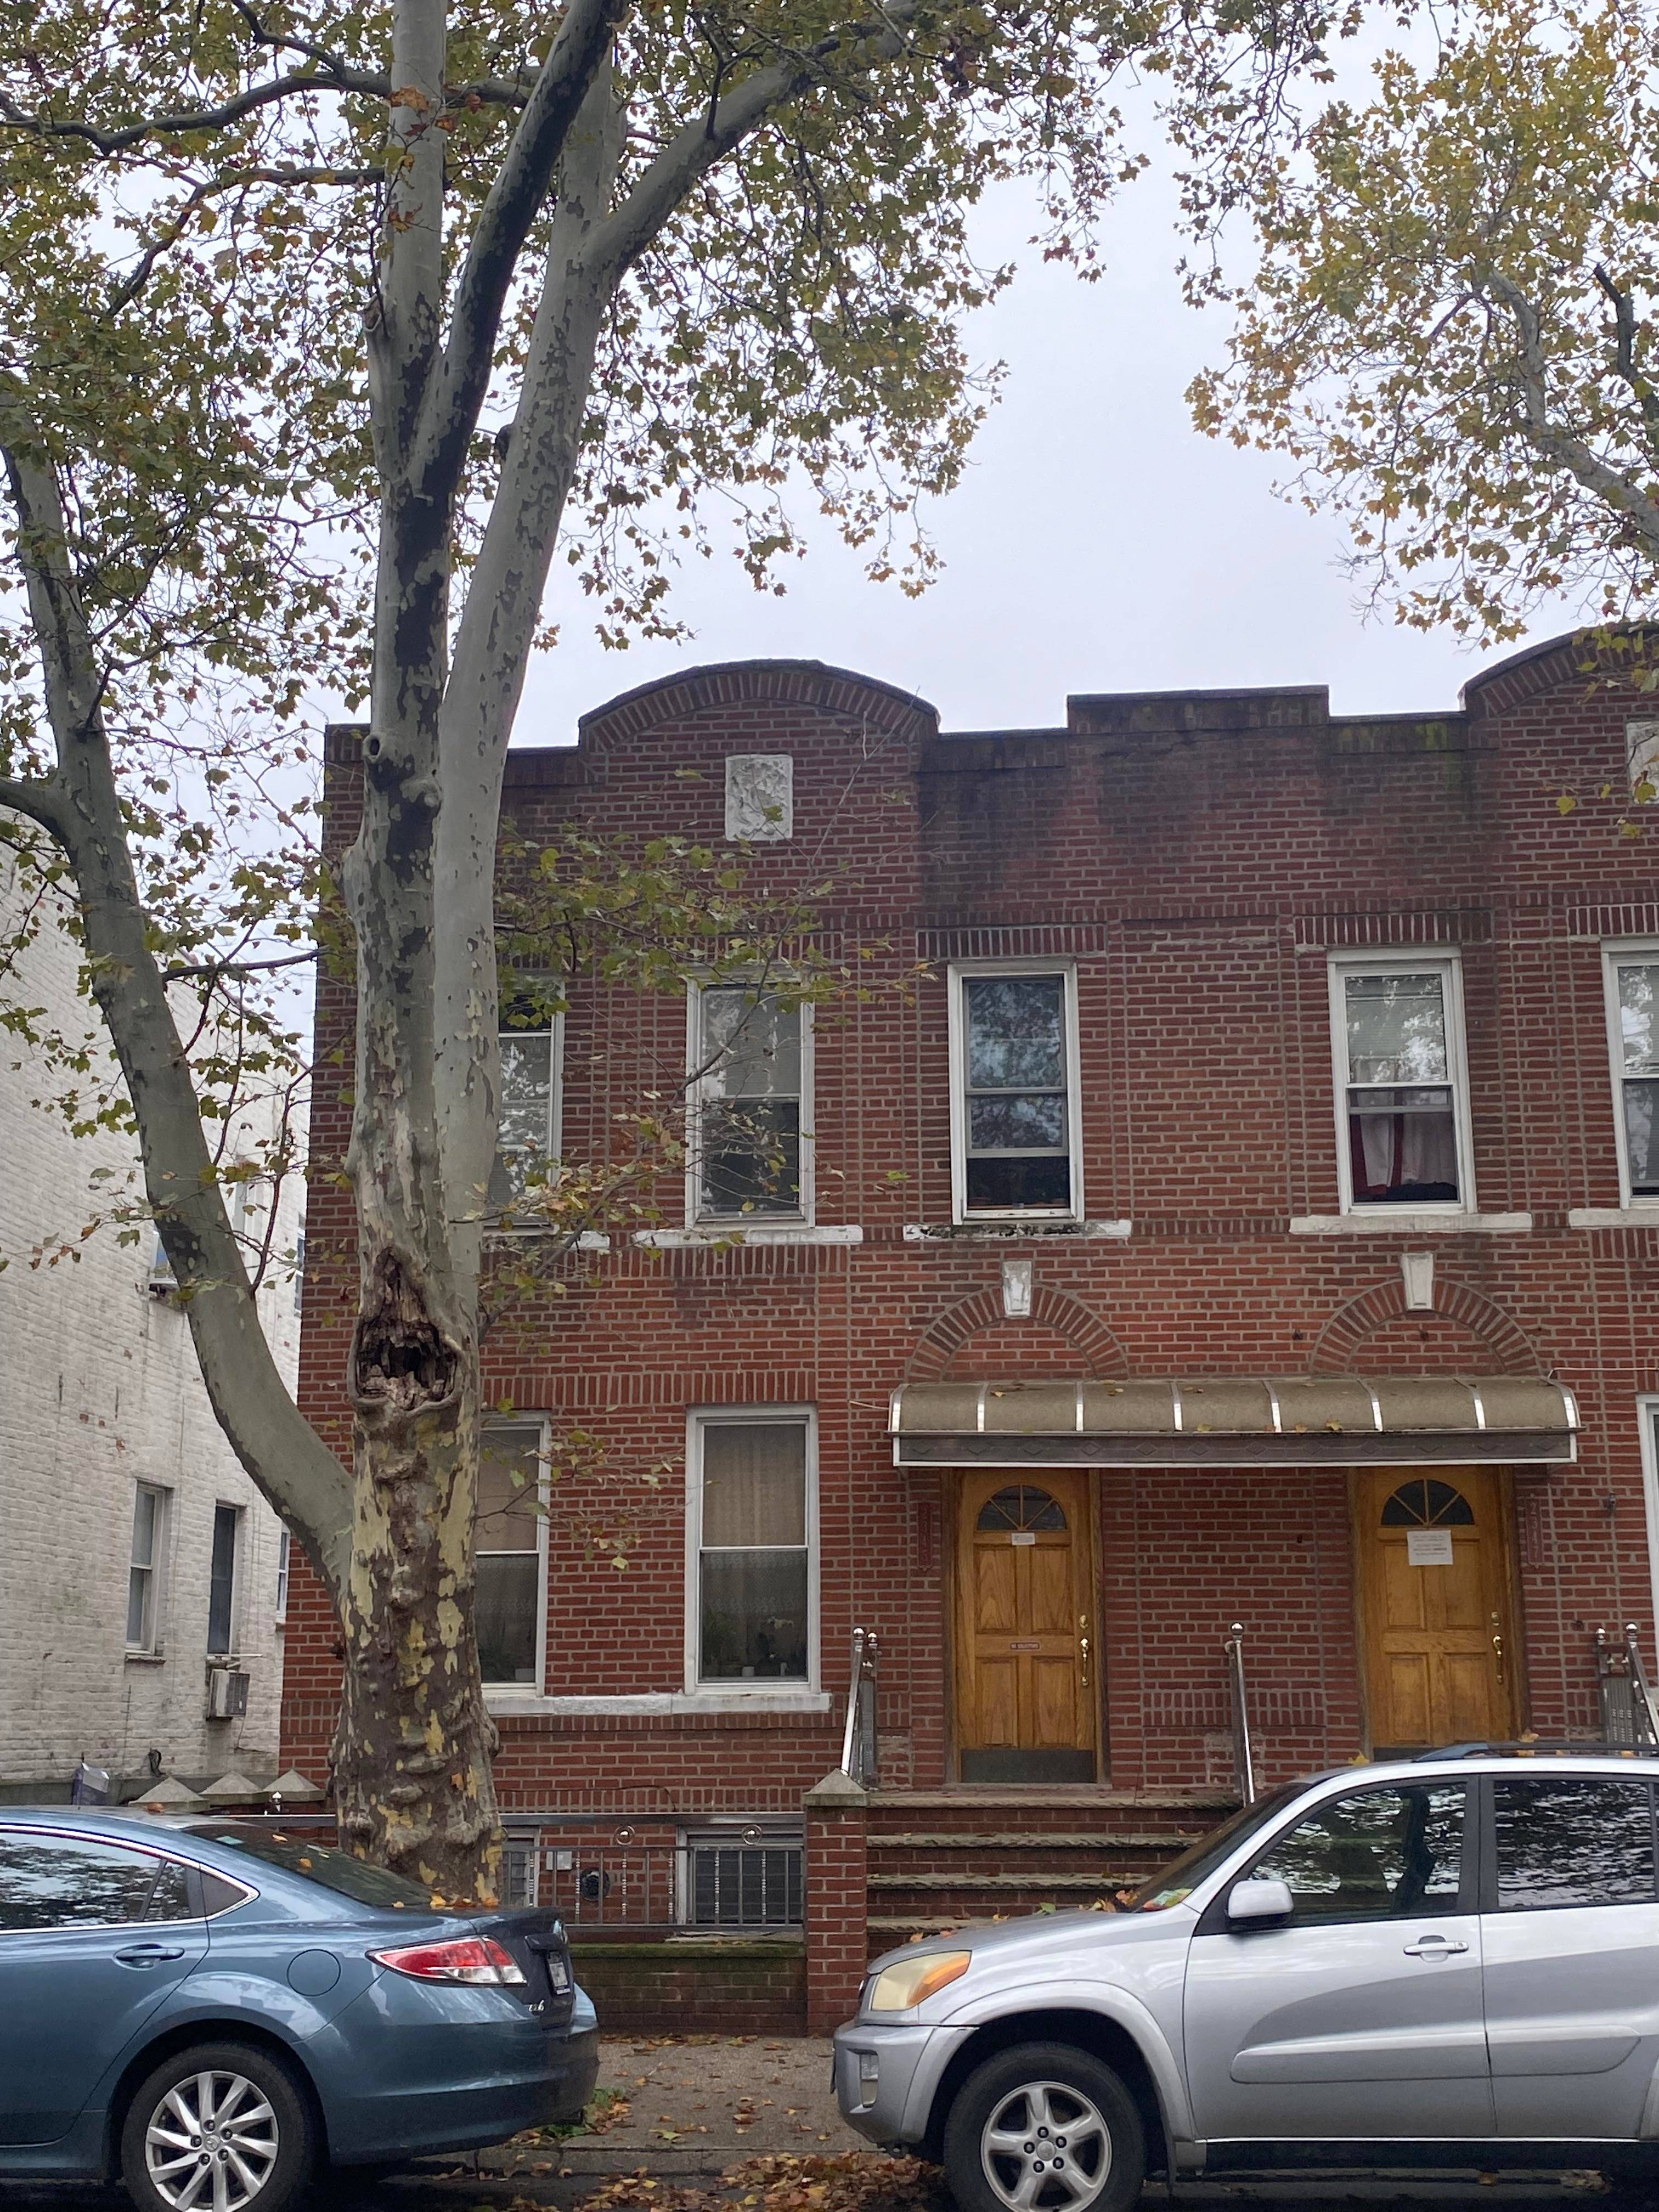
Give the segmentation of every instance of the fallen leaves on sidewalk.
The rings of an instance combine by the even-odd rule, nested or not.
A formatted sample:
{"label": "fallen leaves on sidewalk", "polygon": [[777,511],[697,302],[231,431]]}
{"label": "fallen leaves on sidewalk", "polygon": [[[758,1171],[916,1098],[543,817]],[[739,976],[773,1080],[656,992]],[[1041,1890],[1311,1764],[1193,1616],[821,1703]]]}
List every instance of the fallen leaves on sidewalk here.
{"label": "fallen leaves on sidewalk", "polygon": [[657,2180],[641,2172],[612,2181],[582,2201],[579,2212],[732,2212],[734,2203],[738,2212],[950,2212],[940,2171],[916,2159],[859,2152],[833,2156],[775,2154],[747,2160],[725,2171],[713,2187],[690,2187]]}

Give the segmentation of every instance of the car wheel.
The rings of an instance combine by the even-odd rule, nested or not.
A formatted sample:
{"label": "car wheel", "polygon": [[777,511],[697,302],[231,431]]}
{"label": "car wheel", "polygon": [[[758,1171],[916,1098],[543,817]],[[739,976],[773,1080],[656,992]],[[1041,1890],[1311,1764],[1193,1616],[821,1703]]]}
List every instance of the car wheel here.
{"label": "car wheel", "polygon": [[1032,2044],[1007,2050],[989,2059],[969,2077],[956,2098],[944,2133],[944,2166],[951,2192],[962,2212],[1126,2212],[1140,2194],[1145,2175],[1145,2134],[1135,2104],[1118,2076],[1102,2062],[1078,2048],[1060,2044]]}
{"label": "car wheel", "polygon": [[310,2178],[315,2159],[315,2130],[307,2100],[286,2067],[259,2048],[229,2041],[186,2047],[157,2067],[142,2081],[128,2108],[120,2138],[122,2180],[140,2212],[283,2212]]}

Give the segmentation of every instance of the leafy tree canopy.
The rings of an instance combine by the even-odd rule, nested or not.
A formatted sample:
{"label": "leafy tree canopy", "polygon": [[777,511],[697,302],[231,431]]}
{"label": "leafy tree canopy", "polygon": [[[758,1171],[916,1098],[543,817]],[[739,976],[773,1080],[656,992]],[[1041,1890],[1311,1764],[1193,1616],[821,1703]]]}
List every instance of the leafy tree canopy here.
{"label": "leafy tree canopy", "polygon": [[1359,571],[1405,621],[1494,641],[1516,635],[1540,598],[1565,593],[1599,618],[1650,614],[1659,575],[1659,409],[1649,313],[1659,282],[1659,11],[1646,4],[1483,0],[1453,14],[1437,40],[1426,22],[1376,64],[1370,100],[1332,99],[1308,120],[1297,143],[1235,145],[1194,191],[1191,210],[1202,228],[1242,208],[1258,250],[1247,282],[1207,271],[1194,288],[1229,295],[1237,317],[1230,358],[1191,388],[1196,419],[1204,428],[1291,455],[1302,466],[1293,490],[1348,520]]}

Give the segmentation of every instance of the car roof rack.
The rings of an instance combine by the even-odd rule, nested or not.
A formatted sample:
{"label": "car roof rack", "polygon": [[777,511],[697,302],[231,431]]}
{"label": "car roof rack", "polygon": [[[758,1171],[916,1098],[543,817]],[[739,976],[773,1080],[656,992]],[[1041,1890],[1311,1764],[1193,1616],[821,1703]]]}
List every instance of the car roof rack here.
{"label": "car roof rack", "polygon": [[1413,1763],[1480,1757],[1550,1758],[1574,1757],[1591,1759],[1652,1759],[1659,1755],[1652,1747],[1595,1741],[1549,1741],[1532,1740],[1466,1741],[1413,1754]]}

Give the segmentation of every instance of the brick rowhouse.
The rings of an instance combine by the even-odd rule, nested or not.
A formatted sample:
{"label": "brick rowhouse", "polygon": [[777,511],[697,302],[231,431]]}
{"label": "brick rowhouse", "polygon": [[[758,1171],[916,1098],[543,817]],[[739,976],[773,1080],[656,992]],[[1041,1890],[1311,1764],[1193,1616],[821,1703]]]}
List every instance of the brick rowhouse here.
{"label": "brick rowhouse", "polygon": [[[868,1815],[910,1851],[871,1878],[875,1939],[1046,1892],[1021,1850],[1048,1830],[1092,1845],[1116,1819],[1125,1866],[1159,1844],[1122,1829],[1201,1820],[1235,1786],[1225,1638],[1242,1622],[1256,1772],[1267,1782],[1435,1733],[1593,1736],[1602,1729],[1595,1631],[1654,1632],[1643,1428],[1659,1384],[1659,1205],[1622,1175],[1607,947],[1659,968],[1659,892],[1650,842],[1621,836],[1641,704],[1565,640],[1477,676],[1457,712],[1333,717],[1322,688],[1072,697],[1063,729],[941,734],[932,710],[882,683],[807,662],[714,666],[641,688],[586,716],[578,743],[510,754],[505,811],[517,830],[725,837],[730,761],[789,760],[793,793],[753,847],[753,879],[783,890],[834,874],[820,947],[869,975],[873,994],[820,1012],[811,1042],[812,1218],[703,1234],[665,1190],[663,1233],[561,1261],[562,1292],[520,1303],[487,1340],[485,1398],[603,1437],[613,1472],[595,1497],[553,1497],[536,1681],[494,1692],[503,1806],[566,1847],[537,1853],[539,1893],[581,1879],[596,1837],[801,1836],[803,1796],[839,1765],[851,1630],[879,1636],[879,1780]],[[700,1681],[687,1423],[756,1407],[811,1421],[816,1492],[805,1675]],[[1070,1184],[1029,1216],[963,1216],[964,1024],[1002,1018],[964,975],[1060,976],[1069,1064],[1045,1103],[1041,1058],[1006,1058],[1029,1127],[1069,1114]],[[577,987],[562,1034],[562,1151],[577,1160],[627,1140],[617,1121],[686,1060],[685,1005]],[[349,1194],[322,1174],[312,1186],[301,1386],[304,1409],[343,1454],[349,1445],[342,1383],[356,1291]],[[336,1711],[336,1632],[319,1589],[296,1564],[289,1607],[282,1760],[322,1778]],[[348,1136],[349,994],[325,978],[319,991],[312,1157],[325,1169]],[[806,1865],[850,1893],[860,1814],[824,1808]],[[356,740],[330,737],[326,838],[337,849],[355,829]],[[636,1517],[626,1571],[586,1546],[582,1515]],[[1446,1081],[1388,1008],[1433,1000]],[[1261,1383],[1247,1413],[1205,1421],[1203,1384]],[[858,1973],[823,1959],[815,2019],[843,2004]],[[1340,1091],[1376,1079],[1363,1146]],[[889,1432],[900,1388],[921,1436]],[[696,1919],[683,1889],[650,1920]]]}

